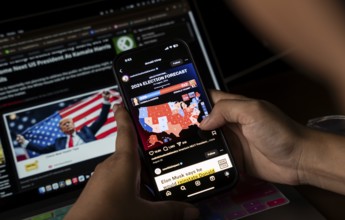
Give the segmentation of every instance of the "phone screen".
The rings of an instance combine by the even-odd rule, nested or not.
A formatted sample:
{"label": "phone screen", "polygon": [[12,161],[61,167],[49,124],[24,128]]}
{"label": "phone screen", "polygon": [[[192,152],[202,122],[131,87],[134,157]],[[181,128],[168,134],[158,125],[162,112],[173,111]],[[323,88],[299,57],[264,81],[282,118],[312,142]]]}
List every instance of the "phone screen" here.
{"label": "phone screen", "polygon": [[186,43],[180,40],[176,40],[153,46],[140,48],[125,52],[117,57],[114,62],[114,71],[127,108],[130,113],[135,125],[140,141],[141,153],[148,167],[154,183],[156,192],[161,199],[186,200],[195,200],[233,186],[237,179],[237,172],[230,152],[221,130],[203,131],[199,128],[200,122],[211,112],[211,105],[194,63],[189,49]]}

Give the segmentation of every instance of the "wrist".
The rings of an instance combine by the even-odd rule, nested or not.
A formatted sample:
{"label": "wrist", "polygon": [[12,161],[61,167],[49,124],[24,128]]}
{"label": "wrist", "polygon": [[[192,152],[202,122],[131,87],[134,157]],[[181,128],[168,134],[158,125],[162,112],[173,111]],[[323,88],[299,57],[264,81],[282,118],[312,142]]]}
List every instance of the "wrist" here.
{"label": "wrist", "polygon": [[304,184],[311,185],[335,192],[345,194],[344,181],[345,183],[345,171],[339,167],[343,167],[345,155],[345,148],[342,143],[345,143],[345,137],[315,130],[309,129],[307,137],[304,140],[301,147],[302,149],[298,170],[299,184]]}

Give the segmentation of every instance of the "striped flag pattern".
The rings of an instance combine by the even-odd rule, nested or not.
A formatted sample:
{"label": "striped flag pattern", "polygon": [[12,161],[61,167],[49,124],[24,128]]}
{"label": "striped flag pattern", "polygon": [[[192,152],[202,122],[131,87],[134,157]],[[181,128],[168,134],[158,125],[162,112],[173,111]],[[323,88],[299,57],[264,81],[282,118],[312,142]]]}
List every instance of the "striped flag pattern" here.
{"label": "striped flag pattern", "polygon": [[[103,103],[102,93],[99,93],[91,97],[85,99],[79,102],[60,111],[59,114],[62,118],[68,117],[72,118],[73,122],[75,123],[75,127],[77,131],[81,129],[84,125],[88,126],[92,124],[97,118],[100,114]],[[106,137],[113,134],[117,131],[116,123],[111,108],[109,111],[108,118],[106,122],[103,126],[97,133],[95,138],[100,139]],[[111,100],[110,98],[111,105],[116,104],[122,104],[122,99],[119,93],[115,91],[111,91]]]}
{"label": "striped flag pattern", "polygon": [[[55,142],[55,139],[66,135],[61,132],[59,127],[59,123],[62,118],[69,117],[74,121],[76,130],[80,130],[84,126],[88,126],[92,124],[99,116],[101,111],[104,99],[103,100],[102,92],[98,92],[100,93],[95,94],[65,108],[59,111],[54,113],[38,123],[29,128],[25,130],[22,134],[27,140],[36,144],[42,147],[46,146],[51,145]],[[111,136],[115,135],[117,129],[116,122],[112,112],[110,108],[108,115],[107,120],[101,128],[96,134],[96,139],[100,139]],[[122,104],[122,99],[120,95],[117,91],[113,90],[109,90],[111,96],[110,100],[111,105],[118,104]],[[34,152],[28,152],[29,157],[34,157],[40,155]]]}

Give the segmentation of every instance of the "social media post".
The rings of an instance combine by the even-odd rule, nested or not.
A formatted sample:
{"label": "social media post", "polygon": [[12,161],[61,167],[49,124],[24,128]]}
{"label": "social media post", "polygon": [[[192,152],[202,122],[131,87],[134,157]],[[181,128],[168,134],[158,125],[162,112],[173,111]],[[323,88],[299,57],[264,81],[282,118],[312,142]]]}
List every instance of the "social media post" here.
{"label": "social media post", "polygon": [[130,110],[136,124],[142,142],[145,150],[147,151],[160,146],[169,144],[185,138],[187,130],[193,131],[192,134],[195,133],[202,119],[206,117],[209,113],[208,101],[206,95],[194,69],[193,65],[190,63],[173,68],[161,73],[153,73],[144,77],[139,81],[131,82],[127,87],[131,101]]}
{"label": "social media post", "polygon": [[117,131],[116,122],[110,107],[114,104],[122,104],[122,99],[116,87],[110,87],[80,95],[18,110],[9,112],[4,114],[3,118],[12,152],[19,178],[23,178],[51,170],[110,153],[114,151],[113,145]]}
{"label": "social media post", "polygon": [[[224,145],[218,135],[218,131],[216,130],[209,132],[199,132],[194,129],[193,133],[188,133],[187,138],[147,151],[148,157],[151,163],[155,166],[159,166],[166,167],[162,169],[162,174],[169,172],[177,167],[184,166],[217,156],[224,152]],[[178,164],[180,166],[174,166],[174,164]],[[190,157],[191,154],[194,157]]]}
{"label": "social media post", "polygon": [[219,156],[188,166],[173,171],[165,174],[161,175],[161,169],[163,168],[158,167],[154,169],[154,174],[155,172],[156,177],[154,178],[159,191],[167,190],[167,189],[183,185],[189,182],[197,180],[203,177],[209,176],[211,175],[230,168],[233,166],[227,153]]}

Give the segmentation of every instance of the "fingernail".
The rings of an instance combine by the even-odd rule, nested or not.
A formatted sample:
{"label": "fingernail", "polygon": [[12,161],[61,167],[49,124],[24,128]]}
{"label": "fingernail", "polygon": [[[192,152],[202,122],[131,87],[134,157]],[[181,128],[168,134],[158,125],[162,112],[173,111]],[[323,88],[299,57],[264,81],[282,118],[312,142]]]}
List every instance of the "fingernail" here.
{"label": "fingernail", "polygon": [[199,218],[200,214],[199,210],[196,208],[186,208],[184,211],[184,218],[182,219],[187,220],[195,220]]}
{"label": "fingernail", "polygon": [[209,116],[208,116],[202,120],[200,124],[200,126],[205,126],[209,121]]}
{"label": "fingernail", "polygon": [[112,108],[114,113],[116,112],[120,105],[118,104],[114,104]]}

